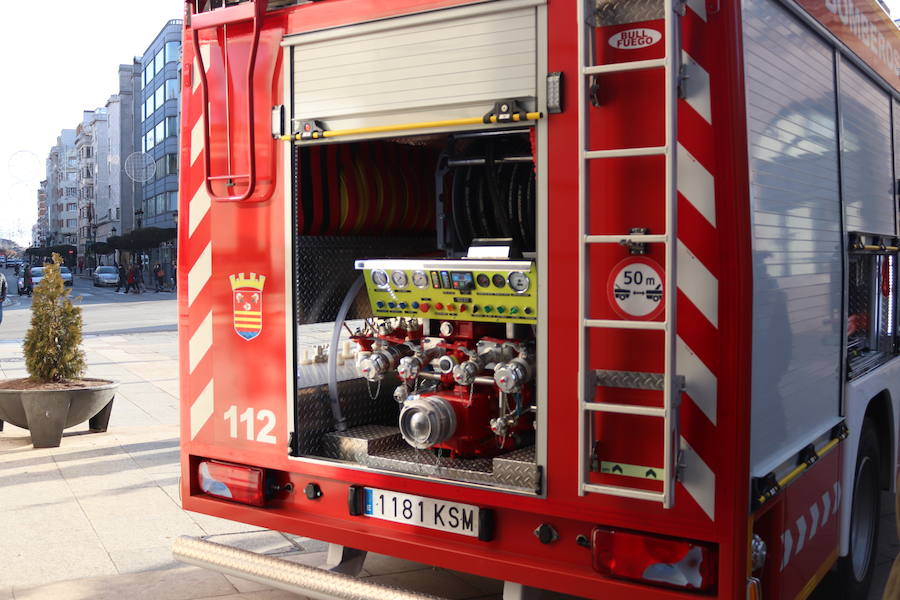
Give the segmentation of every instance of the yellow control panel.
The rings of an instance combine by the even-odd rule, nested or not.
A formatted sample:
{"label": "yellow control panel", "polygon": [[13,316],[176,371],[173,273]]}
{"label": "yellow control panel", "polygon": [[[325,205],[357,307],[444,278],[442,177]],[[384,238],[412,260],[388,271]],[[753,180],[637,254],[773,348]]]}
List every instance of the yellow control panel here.
{"label": "yellow control panel", "polygon": [[537,322],[537,276],[534,262],[526,260],[414,259],[370,259],[356,261],[356,269],[363,271],[373,314],[378,317],[412,317],[432,319],[533,324]]}

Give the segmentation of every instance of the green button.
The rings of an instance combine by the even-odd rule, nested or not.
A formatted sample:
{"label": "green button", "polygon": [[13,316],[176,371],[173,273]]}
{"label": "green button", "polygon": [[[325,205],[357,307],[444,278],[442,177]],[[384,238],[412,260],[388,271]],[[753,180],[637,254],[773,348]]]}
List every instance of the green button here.
{"label": "green button", "polygon": [[501,306],[497,307],[497,312],[501,314],[505,313],[506,312],[506,308],[504,306]]}
{"label": "green button", "polygon": [[493,307],[491,305],[487,305],[484,307],[484,311],[487,313],[489,313],[493,311]]}
{"label": "green button", "polygon": [[517,307],[511,307],[509,312],[510,312],[511,315],[518,314],[519,310]]}

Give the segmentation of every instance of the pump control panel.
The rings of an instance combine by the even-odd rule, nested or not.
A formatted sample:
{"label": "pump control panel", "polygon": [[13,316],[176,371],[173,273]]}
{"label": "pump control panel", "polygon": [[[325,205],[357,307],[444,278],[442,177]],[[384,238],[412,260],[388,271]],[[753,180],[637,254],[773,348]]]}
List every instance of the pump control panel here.
{"label": "pump control panel", "polygon": [[534,262],[526,260],[470,260],[432,258],[428,259],[372,259],[355,261],[356,269],[363,271],[373,314],[378,317],[414,317],[431,319],[521,323],[533,324],[537,322],[537,276]]}

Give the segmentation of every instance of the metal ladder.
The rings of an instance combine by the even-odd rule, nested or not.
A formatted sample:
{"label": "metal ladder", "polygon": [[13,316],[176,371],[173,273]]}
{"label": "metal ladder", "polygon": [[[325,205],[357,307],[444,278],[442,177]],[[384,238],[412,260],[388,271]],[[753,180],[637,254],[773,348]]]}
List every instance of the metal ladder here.
{"label": "metal ladder", "polygon": [[[579,79],[578,83],[579,135],[579,263],[580,267],[579,292],[579,463],[579,495],[593,493],[660,502],[665,509],[673,507],[675,483],[678,475],[679,441],[678,409],[684,380],[676,373],[676,301],[677,185],[676,176],[678,87],[680,79],[680,16],[683,5],[681,0],[664,0],[665,58],[593,66],[593,30],[588,21],[588,4],[593,5],[596,0],[578,0]],[[590,197],[589,168],[592,160],[635,157],[640,156],[665,156],[665,232],[661,234],[590,235],[588,230]],[[665,141],[664,146],[589,150],[589,125],[588,78],[605,74],[650,69],[665,69]],[[664,321],[612,320],[591,319],[589,314],[590,274],[588,251],[592,244],[665,244]],[[662,492],[616,485],[590,484],[589,475],[592,462],[594,412],[608,414],[629,414],[664,419],[664,475]],[[632,330],[658,330],[664,332],[664,373],[594,372],[589,367],[588,332],[593,328]],[[662,408],[593,401],[597,385],[661,390],[664,396]]]}

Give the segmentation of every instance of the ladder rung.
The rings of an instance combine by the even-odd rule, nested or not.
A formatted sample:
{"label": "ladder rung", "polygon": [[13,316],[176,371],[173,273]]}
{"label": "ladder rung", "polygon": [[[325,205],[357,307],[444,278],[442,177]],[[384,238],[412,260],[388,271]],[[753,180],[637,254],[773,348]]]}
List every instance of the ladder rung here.
{"label": "ladder rung", "polygon": [[609,243],[620,244],[625,242],[640,243],[668,243],[668,236],[664,234],[649,235],[645,234],[624,234],[622,235],[586,235],[584,239],[585,243]]}
{"label": "ladder rung", "polygon": [[586,411],[599,412],[604,412],[662,418],[666,417],[666,410],[661,407],[654,407],[633,405],[616,403],[594,402],[584,402],[583,407]]}
{"label": "ladder rung", "polygon": [[622,148],[621,149],[603,150],[585,151],[584,156],[587,159],[625,158],[629,157],[650,156],[665,155],[667,150],[666,146],[658,146],[654,147]]}
{"label": "ladder rung", "polygon": [[666,67],[666,60],[663,58],[659,59],[655,59],[635,61],[593,66],[584,68],[584,75],[596,75],[619,72],[644,70],[662,68]]}
{"label": "ladder rung", "polygon": [[[594,371],[594,385],[602,387],[626,389],[633,389],[662,391],[665,387],[665,373],[659,373],[599,369]],[[684,376],[678,374],[673,381],[676,390],[683,391],[684,387]]]}
{"label": "ladder rung", "polygon": [[585,327],[615,329],[652,330],[665,330],[667,326],[667,322],[663,321],[640,321],[618,320],[585,319],[583,323]]}
{"label": "ladder rung", "polygon": [[646,500],[660,502],[664,502],[665,498],[663,493],[639,489],[627,488],[616,486],[589,484],[586,483],[581,485],[584,492],[598,493],[636,499]]}

